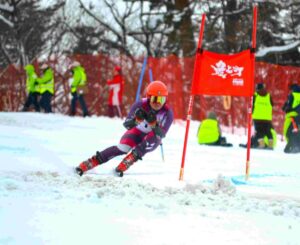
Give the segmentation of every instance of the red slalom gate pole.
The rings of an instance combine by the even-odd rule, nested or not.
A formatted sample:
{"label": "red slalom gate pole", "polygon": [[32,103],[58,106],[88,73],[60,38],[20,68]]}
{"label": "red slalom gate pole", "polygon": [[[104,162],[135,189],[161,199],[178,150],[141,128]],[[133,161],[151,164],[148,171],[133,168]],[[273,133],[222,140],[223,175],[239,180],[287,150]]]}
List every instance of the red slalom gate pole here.
{"label": "red slalom gate pole", "polygon": [[250,156],[251,138],[251,128],[252,116],[252,112],[253,96],[251,96],[248,108],[248,116],[247,135],[247,149],[246,164],[246,168],[245,179],[247,180],[249,179],[250,167]]}
{"label": "red slalom gate pole", "polygon": [[184,142],[184,144],[182,156],[181,166],[179,180],[183,180],[184,166],[185,162],[186,150],[187,143],[189,130],[191,117],[192,113],[192,109],[193,105],[194,97],[193,95],[190,95],[188,110],[187,120],[186,127]]}
{"label": "red slalom gate pole", "polygon": [[[188,136],[190,124],[190,122],[192,114],[193,105],[194,99],[194,95],[191,93],[189,100],[188,111],[186,126],[185,136],[184,140],[184,144],[182,156],[181,166],[180,171],[179,180],[183,180],[184,169],[186,152]],[[203,13],[202,17],[200,30],[198,44],[197,48],[197,52],[199,52],[200,48],[202,47],[202,43],[203,37],[204,27],[206,15],[204,14]],[[194,81],[195,72],[196,68],[195,70],[196,59],[195,58],[194,69],[193,79]],[[193,80],[192,83],[193,85]]]}

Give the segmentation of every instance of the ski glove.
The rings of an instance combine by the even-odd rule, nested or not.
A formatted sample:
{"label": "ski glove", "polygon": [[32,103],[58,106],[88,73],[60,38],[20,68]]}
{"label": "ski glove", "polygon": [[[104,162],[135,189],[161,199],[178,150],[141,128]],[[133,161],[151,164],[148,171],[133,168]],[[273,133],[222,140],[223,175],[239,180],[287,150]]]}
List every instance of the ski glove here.
{"label": "ski glove", "polygon": [[136,126],[136,122],[135,119],[126,119],[124,123],[123,124],[124,127],[129,130],[130,129]]}
{"label": "ski glove", "polygon": [[165,133],[163,129],[157,125],[153,128],[153,132],[156,133],[154,134],[160,138],[164,138],[165,137]]}
{"label": "ski glove", "polygon": [[155,111],[152,111],[152,110],[148,113],[147,118],[148,119],[146,119],[150,126],[150,127],[154,128],[156,125],[156,121],[157,123],[156,119],[156,115]]}
{"label": "ski glove", "polygon": [[135,117],[138,122],[140,122],[147,118],[147,113],[144,109],[140,108],[137,108],[135,112]]}

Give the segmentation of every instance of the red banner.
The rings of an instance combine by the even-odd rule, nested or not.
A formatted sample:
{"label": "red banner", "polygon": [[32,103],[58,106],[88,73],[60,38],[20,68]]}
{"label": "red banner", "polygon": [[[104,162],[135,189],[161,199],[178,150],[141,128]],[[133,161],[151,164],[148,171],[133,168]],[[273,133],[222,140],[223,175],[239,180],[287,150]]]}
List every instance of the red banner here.
{"label": "red banner", "polygon": [[214,95],[248,96],[252,96],[254,92],[254,55],[248,49],[239,53],[230,55],[224,54],[220,54],[207,51],[204,50],[202,53],[197,53],[196,57],[194,75],[192,85],[192,94],[195,95],[199,94]]}

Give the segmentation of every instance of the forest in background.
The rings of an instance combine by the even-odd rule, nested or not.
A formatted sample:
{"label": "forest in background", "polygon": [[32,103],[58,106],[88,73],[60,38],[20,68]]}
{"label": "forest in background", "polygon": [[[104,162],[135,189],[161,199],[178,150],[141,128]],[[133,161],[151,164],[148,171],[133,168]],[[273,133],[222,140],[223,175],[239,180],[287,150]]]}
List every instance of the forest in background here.
{"label": "forest in background", "polygon": [[[300,2],[292,1],[229,0],[207,1],[175,0],[102,0],[0,0],[0,111],[19,111],[26,98],[24,64],[33,63],[40,75],[39,65],[46,62],[55,70],[55,94],[52,102],[55,113],[69,114],[70,98],[70,90],[68,82],[68,68],[73,61],[79,61],[87,69],[89,92],[86,97],[89,109],[93,115],[106,115],[106,100],[108,96],[106,82],[112,75],[113,66],[121,64],[125,79],[124,116],[135,98],[144,58],[148,57],[148,64],[143,83],[142,91],[149,81],[148,71],[151,67],[155,79],[159,79],[167,83],[170,93],[170,101],[175,111],[176,118],[184,119],[186,115],[186,106],[188,102],[194,58],[202,13],[206,14],[203,48],[212,51],[222,53],[236,53],[251,46],[253,4],[258,4],[257,42],[255,82],[265,81],[269,90],[276,100],[274,107],[274,125],[278,132],[281,131],[284,113],[280,110],[288,92],[287,85],[292,82],[300,82]],[[194,104],[193,119],[201,120],[205,117],[207,110],[213,110],[217,112],[223,125],[234,127],[245,127],[247,98],[233,97],[230,110],[223,109],[223,97],[197,96]]]}
{"label": "forest in background", "polygon": [[150,57],[163,57],[171,54],[181,57],[195,56],[199,28],[202,14],[206,13],[207,18],[205,28],[203,47],[208,50],[223,53],[234,53],[246,49],[250,46],[252,22],[252,12],[253,4],[258,4],[257,47],[257,60],[282,65],[300,66],[300,1],[288,0],[205,0],[198,1],[188,0],[85,0],[0,0],[0,68],[4,69],[10,64],[20,65],[21,67],[35,59],[46,60],[54,54],[56,58],[62,55],[79,54],[105,54],[113,56],[125,55],[131,57],[144,55]]}

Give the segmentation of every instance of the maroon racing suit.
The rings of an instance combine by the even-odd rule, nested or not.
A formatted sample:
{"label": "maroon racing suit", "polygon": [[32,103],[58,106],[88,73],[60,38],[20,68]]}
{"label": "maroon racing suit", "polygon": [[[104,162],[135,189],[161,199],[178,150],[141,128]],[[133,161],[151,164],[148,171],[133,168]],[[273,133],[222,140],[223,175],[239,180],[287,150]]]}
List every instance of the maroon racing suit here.
{"label": "maroon racing suit", "polygon": [[151,111],[156,114],[156,125],[161,131],[160,135],[157,135],[155,130],[149,126],[149,124],[145,119],[141,122],[137,123],[128,129],[121,138],[119,144],[108,148],[96,154],[100,164],[104,163],[117,156],[121,155],[126,154],[134,148],[139,158],[142,158],[145,154],[154,150],[161,144],[161,140],[167,133],[173,121],[173,112],[166,103],[159,111],[154,111],[151,107],[148,99],[145,98],[133,104],[127,117],[124,124],[129,120],[134,121],[135,119],[135,113],[137,109],[142,108],[145,112],[149,113]]}

